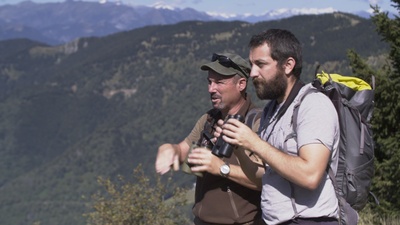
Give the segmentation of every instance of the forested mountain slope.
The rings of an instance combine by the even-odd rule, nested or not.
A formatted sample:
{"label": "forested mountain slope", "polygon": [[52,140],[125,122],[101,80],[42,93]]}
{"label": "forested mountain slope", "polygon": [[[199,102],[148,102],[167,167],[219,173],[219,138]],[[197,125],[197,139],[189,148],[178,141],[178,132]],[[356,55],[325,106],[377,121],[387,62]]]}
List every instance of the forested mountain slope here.
{"label": "forested mountain slope", "polygon": [[[371,21],[347,14],[336,13],[316,16],[301,16],[275,21],[252,24],[245,22],[185,22],[174,25],[151,26],[115,34],[101,38],[84,38],[59,46],[50,46],[24,39],[4,41],[0,43],[0,224],[31,224],[35,221],[40,221],[42,225],[53,224],[85,224],[82,215],[85,211],[91,194],[98,189],[97,176],[114,177],[118,174],[129,176],[140,162],[149,176],[154,176],[154,160],[158,145],[162,143],[179,141],[190,131],[197,118],[210,107],[205,73],[198,68],[210,59],[212,52],[233,51],[247,58],[248,52],[247,43],[252,35],[268,28],[282,28],[291,30],[298,36],[304,47],[304,64],[303,79],[307,81],[312,77],[316,64],[322,64],[325,71],[347,74],[351,71],[346,60],[346,49],[354,49],[375,64],[379,64],[379,56],[387,52],[387,48],[376,34]],[[174,178],[179,185],[190,186],[194,177],[178,172]],[[263,104],[252,94],[253,99],[259,106]]]}

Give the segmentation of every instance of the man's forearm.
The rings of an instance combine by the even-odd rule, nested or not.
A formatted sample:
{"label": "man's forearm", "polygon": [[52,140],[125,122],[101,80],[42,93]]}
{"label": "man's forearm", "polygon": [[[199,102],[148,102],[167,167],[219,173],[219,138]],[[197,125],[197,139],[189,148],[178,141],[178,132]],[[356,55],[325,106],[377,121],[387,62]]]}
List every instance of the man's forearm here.
{"label": "man's forearm", "polygon": [[257,186],[257,190],[261,190],[262,186],[262,175],[265,173],[264,169],[261,159],[259,164],[251,160],[244,150],[240,149],[239,149],[235,151],[235,155],[236,155],[239,161],[241,169],[246,177],[255,185]]}

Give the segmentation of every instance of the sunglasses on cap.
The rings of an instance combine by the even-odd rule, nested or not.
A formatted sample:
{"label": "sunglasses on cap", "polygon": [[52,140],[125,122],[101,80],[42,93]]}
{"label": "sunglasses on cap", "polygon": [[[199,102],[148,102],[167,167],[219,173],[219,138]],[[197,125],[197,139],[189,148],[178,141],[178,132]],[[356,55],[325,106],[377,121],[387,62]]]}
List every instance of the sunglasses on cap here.
{"label": "sunglasses on cap", "polygon": [[228,57],[223,55],[218,55],[220,54],[213,53],[211,61],[213,62],[218,60],[219,63],[225,67],[232,67],[241,71],[245,77],[247,77],[247,73],[238,65],[234,62]]}

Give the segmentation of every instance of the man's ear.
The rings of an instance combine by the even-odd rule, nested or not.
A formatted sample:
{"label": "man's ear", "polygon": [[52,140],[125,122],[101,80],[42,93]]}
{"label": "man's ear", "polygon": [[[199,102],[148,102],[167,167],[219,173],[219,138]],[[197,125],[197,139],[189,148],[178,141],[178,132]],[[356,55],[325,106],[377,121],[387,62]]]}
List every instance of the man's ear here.
{"label": "man's ear", "polygon": [[238,80],[238,82],[239,90],[242,91],[245,89],[246,89],[247,83],[247,79],[242,77]]}
{"label": "man's ear", "polygon": [[291,74],[296,64],[296,62],[294,58],[290,57],[286,60],[286,63],[284,65],[284,70],[286,75]]}

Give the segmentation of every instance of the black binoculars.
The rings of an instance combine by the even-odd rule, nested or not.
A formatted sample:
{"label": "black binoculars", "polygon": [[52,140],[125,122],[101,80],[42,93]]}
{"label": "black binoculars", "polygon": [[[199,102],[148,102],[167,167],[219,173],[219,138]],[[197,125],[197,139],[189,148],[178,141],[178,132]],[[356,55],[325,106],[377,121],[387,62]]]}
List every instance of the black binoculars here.
{"label": "black binoculars", "polygon": [[[224,141],[222,137],[224,135],[221,135],[216,141],[216,142],[213,148],[212,149],[212,153],[217,156],[221,158],[223,157],[230,158],[233,152],[233,146],[230,144]],[[244,117],[238,114],[234,115],[228,115],[225,121],[225,122],[229,119],[233,118],[239,120],[240,122],[244,122]]]}

